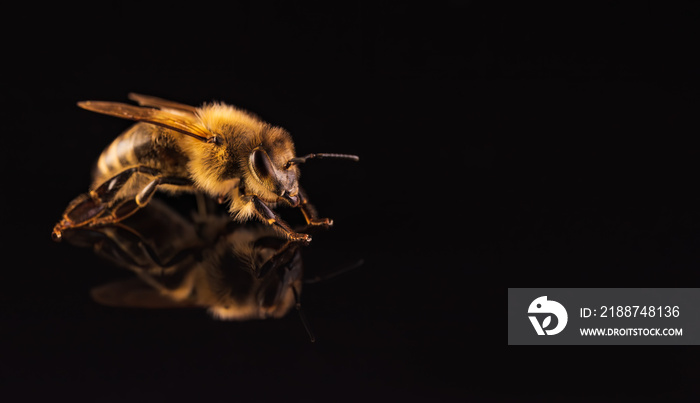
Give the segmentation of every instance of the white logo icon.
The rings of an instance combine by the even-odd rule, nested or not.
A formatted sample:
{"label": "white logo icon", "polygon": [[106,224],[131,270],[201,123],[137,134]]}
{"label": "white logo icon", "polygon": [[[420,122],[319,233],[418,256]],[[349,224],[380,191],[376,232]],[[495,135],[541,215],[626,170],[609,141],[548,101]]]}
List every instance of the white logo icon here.
{"label": "white logo icon", "polygon": [[[529,318],[538,335],[555,335],[561,332],[566,326],[568,319],[567,310],[559,303],[552,300],[547,300],[547,296],[542,296],[533,301],[528,308]],[[551,329],[547,329],[552,323],[552,316],[556,317],[556,326]],[[544,317],[541,324],[538,320],[537,316]],[[544,314],[550,314],[545,316]]]}

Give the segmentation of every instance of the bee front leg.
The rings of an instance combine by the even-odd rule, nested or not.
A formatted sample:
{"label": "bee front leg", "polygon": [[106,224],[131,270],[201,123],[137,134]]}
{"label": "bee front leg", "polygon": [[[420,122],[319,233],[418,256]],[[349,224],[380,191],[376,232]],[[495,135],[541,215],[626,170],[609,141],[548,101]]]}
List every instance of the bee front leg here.
{"label": "bee front leg", "polygon": [[284,221],[266,204],[258,197],[254,195],[246,195],[242,197],[244,202],[250,203],[254,214],[263,221],[280,229],[286,236],[290,240],[305,243],[309,243],[311,240],[311,235],[294,232],[292,228]]}
{"label": "bee front leg", "polygon": [[299,207],[303,214],[306,221],[309,226],[322,226],[327,228],[333,225],[333,220],[328,218],[319,218],[318,213],[316,209],[313,205],[308,202],[308,197],[303,189],[300,188],[298,193],[299,201]]}

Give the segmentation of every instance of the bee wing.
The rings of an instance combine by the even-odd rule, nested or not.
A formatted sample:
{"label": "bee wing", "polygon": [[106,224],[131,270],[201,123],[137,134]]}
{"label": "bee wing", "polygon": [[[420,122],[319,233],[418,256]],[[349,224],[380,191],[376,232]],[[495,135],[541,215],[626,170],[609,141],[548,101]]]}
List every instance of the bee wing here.
{"label": "bee wing", "polygon": [[87,110],[121,118],[126,119],[150,123],[164,127],[204,141],[213,136],[210,132],[197,121],[194,114],[190,115],[184,114],[174,113],[170,111],[138,106],[115,102],[91,101],[78,102],[78,106]]}
{"label": "bee wing", "polygon": [[102,305],[114,307],[141,308],[149,308],[154,309],[161,308],[186,308],[198,306],[194,303],[189,301],[176,301],[162,294],[157,290],[151,287],[137,277],[133,277],[121,281],[117,281],[93,288],[90,292],[92,299],[96,302]]}
{"label": "bee wing", "polygon": [[165,110],[172,110],[189,113],[193,115],[196,114],[197,108],[189,105],[182,104],[177,102],[171,101],[156,97],[133,93],[129,93],[128,98],[133,101],[137,102],[140,106],[153,107]]}

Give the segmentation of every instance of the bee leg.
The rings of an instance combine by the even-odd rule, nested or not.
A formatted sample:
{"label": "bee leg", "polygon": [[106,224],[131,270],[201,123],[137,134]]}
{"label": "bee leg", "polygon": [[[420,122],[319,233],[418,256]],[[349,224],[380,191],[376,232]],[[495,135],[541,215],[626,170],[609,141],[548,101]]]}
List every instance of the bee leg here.
{"label": "bee leg", "polygon": [[66,209],[60,222],[54,227],[52,235],[55,241],[61,240],[61,232],[66,229],[80,227],[88,225],[109,210],[110,204],[117,194],[132,176],[136,172],[153,175],[158,175],[160,171],[144,166],[138,166],[136,167],[128,168],[104,182],[99,186],[88,193],[80,195],[71,202]]}
{"label": "bee leg", "polygon": [[142,207],[146,205],[150,201],[158,186],[163,184],[179,186],[184,187],[192,186],[192,182],[190,179],[179,177],[157,177],[145,186],[139,193],[135,198],[137,204]]}
{"label": "bee leg", "polygon": [[[144,166],[137,166],[126,169],[103,183],[89,193],[80,195],[70,203],[63,215],[63,219],[54,227],[52,235],[55,241],[59,241],[62,237],[62,231],[72,228],[108,223],[117,222],[126,218],[148,202],[159,184],[170,184],[182,186],[192,186],[188,179],[176,177],[162,177],[159,170]],[[118,193],[135,173],[139,173],[157,177],[145,187],[134,199],[128,199],[114,206],[110,205]]]}
{"label": "bee leg", "polygon": [[316,209],[313,205],[308,202],[308,197],[301,187],[298,194],[299,200],[299,207],[303,214],[306,221],[309,226],[318,226],[329,227],[333,225],[333,220],[328,218],[319,218],[318,213]]}
{"label": "bee leg", "polygon": [[111,214],[106,215],[104,214],[93,221],[90,225],[96,225],[116,223],[125,219],[133,214],[141,208],[148,204],[159,185],[166,184],[180,186],[191,186],[192,182],[188,179],[179,177],[157,177],[141,189],[141,191],[133,198],[124,200],[111,209]]}
{"label": "bee leg", "polygon": [[269,224],[274,226],[283,231],[288,239],[292,241],[298,241],[304,243],[309,243],[312,237],[307,234],[299,233],[294,232],[290,226],[284,221],[268,206],[256,196],[252,195],[250,196],[243,196],[249,199],[253,206],[255,214],[261,219]]}
{"label": "bee leg", "polygon": [[67,229],[83,227],[87,223],[93,218],[98,216],[103,213],[107,205],[95,200],[88,194],[82,194],[70,202],[60,222],[56,224],[51,235],[55,241],[60,241],[63,237],[62,232]]}

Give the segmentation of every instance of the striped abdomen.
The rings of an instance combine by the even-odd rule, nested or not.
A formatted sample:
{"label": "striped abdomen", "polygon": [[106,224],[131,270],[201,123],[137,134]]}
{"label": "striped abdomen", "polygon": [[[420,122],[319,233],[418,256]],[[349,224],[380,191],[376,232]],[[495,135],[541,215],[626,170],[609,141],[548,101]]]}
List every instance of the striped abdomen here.
{"label": "striped abdomen", "polygon": [[[188,177],[187,166],[188,159],[174,141],[174,136],[166,134],[167,130],[145,123],[137,123],[116,138],[101,154],[97,162],[94,172],[93,189],[126,169],[140,165],[160,170],[163,174],[169,176]],[[138,191],[139,187],[149,182],[150,178],[134,178],[121,194],[125,196]]]}

